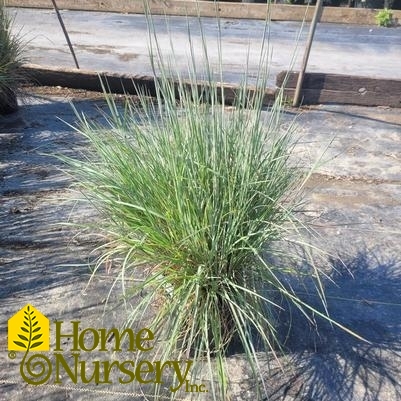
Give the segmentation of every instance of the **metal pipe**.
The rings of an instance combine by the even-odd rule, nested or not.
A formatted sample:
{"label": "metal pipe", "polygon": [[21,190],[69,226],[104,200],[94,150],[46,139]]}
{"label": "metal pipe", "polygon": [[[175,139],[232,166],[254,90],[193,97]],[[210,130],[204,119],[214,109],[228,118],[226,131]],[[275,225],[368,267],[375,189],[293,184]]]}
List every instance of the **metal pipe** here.
{"label": "metal pipe", "polygon": [[321,12],[323,3],[323,0],[317,0],[313,17],[310,28],[308,37],[305,51],[302,63],[300,72],[299,73],[296,87],[293,102],[293,106],[296,107],[299,105],[299,100],[304,79],[304,77],[308,61],[313,40],[315,31],[317,24],[320,19]]}
{"label": "metal pipe", "polygon": [[54,9],[57,15],[59,22],[61,26],[68,45],[73,58],[77,69],[79,69],[79,67],[77,59],[71,42],[67,31],[66,29],[60,13],[56,3],[55,0],[51,0],[53,4]]}

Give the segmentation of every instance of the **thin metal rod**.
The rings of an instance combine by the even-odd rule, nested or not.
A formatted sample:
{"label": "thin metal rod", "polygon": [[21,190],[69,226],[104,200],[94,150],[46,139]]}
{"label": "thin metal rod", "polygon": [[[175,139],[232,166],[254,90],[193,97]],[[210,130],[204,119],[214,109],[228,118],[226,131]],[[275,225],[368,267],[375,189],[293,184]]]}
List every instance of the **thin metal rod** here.
{"label": "thin metal rod", "polygon": [[312,21],[311,23],[308,37],[305,51],[300,71],[298,77],[296,88],[293,101],[293,106],[296,107],[299,105],[300,96],[305,74],[306,69],[308,62],[311,48],[317,24],[320,18],[322,8],[323,0],[317,0]]}
{"label": "thin metal rod", "polygon": [[51,0],[53,4],[54,9],[57,15],[58,19],[63,31],[68,45],[73,58],[77,69],[79,69],[79,67],[77,59],[71,42],[67,31],[66,29],[60,13],[56,3],[55,0]]}

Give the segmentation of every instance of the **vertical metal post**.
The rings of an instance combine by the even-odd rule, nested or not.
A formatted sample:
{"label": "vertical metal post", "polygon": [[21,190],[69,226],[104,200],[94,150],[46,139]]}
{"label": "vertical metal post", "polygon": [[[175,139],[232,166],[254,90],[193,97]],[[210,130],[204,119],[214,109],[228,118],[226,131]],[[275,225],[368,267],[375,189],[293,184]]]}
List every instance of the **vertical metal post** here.
{"label": "vertical metal post", "polygon": [[68,45],[73,58],[77,69],[79,69],[79,67],[78,62],[76,57],[67,31],[64,24],[60,13],[56,3],[55,0],[51,0],[53,4],[54,9],[57,15],[59,22],[61,26]]}
{"label": "vertical metal post", "polygon": [[312,44],[316,27],[318,22],[320,18],[322,8],[323,0],[317,0],[312,21],[311,24],[308,37],[305,51],[301,67],[299,74],[293,101],[293,106],[296,107],[298,106],[305,73],[307,65]]}

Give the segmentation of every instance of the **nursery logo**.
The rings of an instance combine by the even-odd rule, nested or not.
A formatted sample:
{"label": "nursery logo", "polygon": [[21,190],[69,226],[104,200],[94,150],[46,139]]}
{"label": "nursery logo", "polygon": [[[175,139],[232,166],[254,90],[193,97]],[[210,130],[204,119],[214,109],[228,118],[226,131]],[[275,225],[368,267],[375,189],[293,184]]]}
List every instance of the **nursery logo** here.
{"label": "nursery logo", "polygon": [[29,352],[30,350],[41,351],[49,351],[49,340],[50,336],[49,321],[46,317],[30,304],[28,304],[8,320],[8,349],[10,358],[15,357],[15,351],[22,351]]}
{"label": "nursery logo", "polygon": [[[148,327],[135,331],[129,328],[120,331],[116,328],[106,329],[82,328],[80,321],[65,322],[61,321],[54,321],[55,348],[50,350],[50,330],[49,319],[31,305],[28,304],[8,320],[8,355],[10,359],[17,359],[17,352],[24,352],[20,367],[20,374],[25,382],[32,385],[53,384],[64,384],[63,380],[70,380],[75,384],[79,383],[114,384],[128,384],[135,381],[141,384],[153,384],[163,385],[167,373],[169,375],[170,391],[175,392],[181,389],[187,392],[208,392],[204,384],[191,383],[188,377],[193,361],[189,360],[183,361],[172,360],[162,361],[139,359],[135,355],[130,359],[121,361],[115,360],[111,361],[107,354],[102,358],[98,357],[103,352],[150,352],[154,347],[153,342],[155,338],[154,334]],[[85,353],[96,351],[97,360],[89,361]],[[38,351],[51,351],[52,355],[48,356]],[[174,379],[171,385],[171,375]]]}

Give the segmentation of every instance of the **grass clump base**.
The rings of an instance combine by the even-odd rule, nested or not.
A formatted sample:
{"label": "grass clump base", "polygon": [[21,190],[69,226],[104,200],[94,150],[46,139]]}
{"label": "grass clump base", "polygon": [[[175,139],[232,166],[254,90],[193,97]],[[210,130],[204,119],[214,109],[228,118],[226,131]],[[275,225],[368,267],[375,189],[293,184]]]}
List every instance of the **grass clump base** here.
{"label": "grass clump base", "polygon": [[[98,261],[97,268],[115,257],[121,261],[117,279],[122,281],[125,300],[130,310],[126,325],[145,321],[160,341],[157,358],[162,360],[181,359],[194,359],[193,376],[206,374],[210,381],[208,397],[217,400],[228,400],[231,386],[226,361],[233,344],[243,353],[255,380],[262,383],[254,398],[263,398],[263,380],[258,360],[259,351],[275,356],[281,345],[276,330],[275,312],[278,298],[284,298],[307,314],[312,311],[321,316],[325,316],[304,303],[281,279],[296,272],[297,263],[287,264],[270,262],[283,256],[276,245],[304,228],[296,216],[302,188],[309,172],[289,161],[295,142],[293,125],[282,125],[283,100],[281,95],[267,113],[262,112],[267,78],[267,53],[262,40],[259,70],[253,92],[249,92],[246,73],[233,105],[228,111],[224,106],[225,100],[224,89],[218,78],[223,66],[218,66],[216,75],[209,61],[206,42],[200,23],[200,34],[203,46],[203,79],[199,81],[198,62],[192,54],[185,80],[179,70],[161,52],[152,24],[150,24],[150,54],[154,64],[156,98],[151,100],[138,87],[138,101],[119,106],[107,95],[109,110],[105,124],[97,125],[80,115],[79,131],[89,140],[89,149],[81,158],[65,159],[85,196],[104,216],[103,224],[98,226],[110,240]],[[314,278],[323,306],[325,302],[318,269],[312,265],[308,274]],[[135,278],[135,284],[125,285],[128,277]],[[192,37],[189,31],[189,48],[193,50]],[[156,386],[156,395],[162,392],[161,386]],[[135,305],[129,302],[135,295]],[[217,45],[221,60],[221,46]]]}

